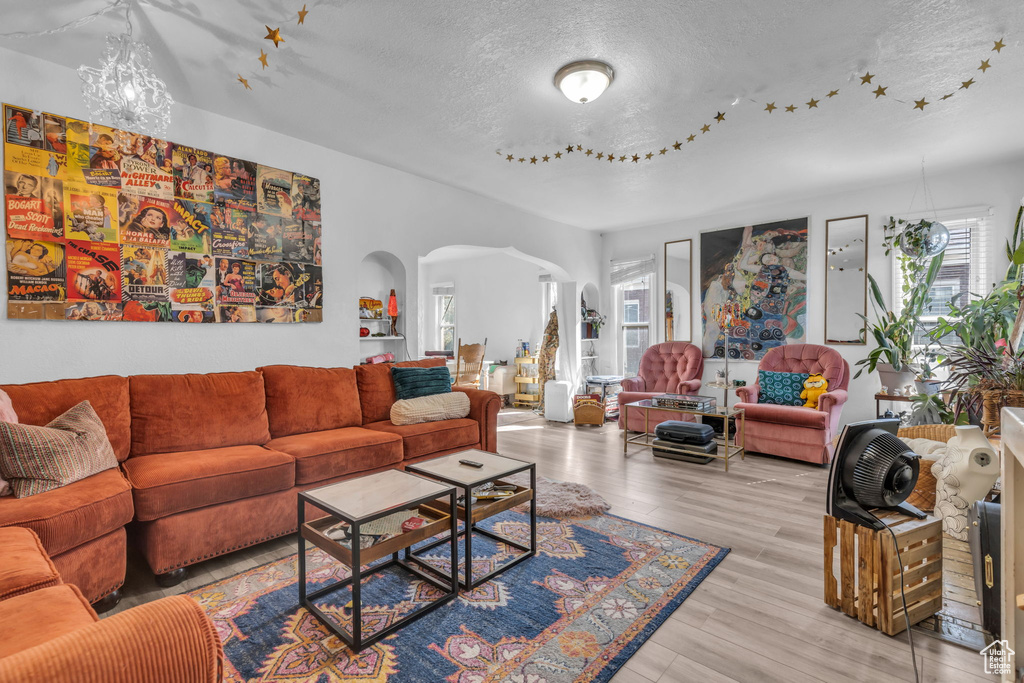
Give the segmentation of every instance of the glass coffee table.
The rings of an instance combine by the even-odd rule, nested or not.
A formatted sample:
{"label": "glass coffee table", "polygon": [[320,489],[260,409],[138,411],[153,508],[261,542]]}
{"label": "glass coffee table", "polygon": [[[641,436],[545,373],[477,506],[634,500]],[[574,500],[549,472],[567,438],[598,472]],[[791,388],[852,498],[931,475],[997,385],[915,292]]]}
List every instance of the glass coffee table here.
{"label": "glass coffee table", "polygon": [[[465,492],[490,482],[500,486],[511,486],[502,482],[502,478],[524,471],[530,472],[530,488],[515,486],[510,496],[473,503],[473,496],[466,496],[463,504],[456,504],[457,515],[463,523],[463,529],[457,533],[464,538],[464,579],[460,585],[468,591],[536,554],[536,479],[535,464],[479,450],[467,450],[446,456],[406,466],[407,470],[461,489]],[[521,504],[530,501],[530,542],[528,546],[499,534],[476,526],[479,522]],[[525,553],[481,576],[474,578],[472,568],[472,542],[474,533],[505,544]],[[433,542],[417,548],[412,553],[412,561],[431,571],[438,571],[417,556],[446,541]],[[453,508],[439,499],[433,505],[439,514],[448,514]],[[461,460],[475,461],[483,466],[478,468],[462,464]]]}
{"label": "glass coffee table", "polygon": [[[697,422],[702,422],[704,417],[714,417],[722,420],[723,431],[715,440],[721,448],[717,455],[683,448],[658,447],[669,451],[691,456],[708,457],[724,460],[726,473],[729,469],[729,459],[737,455],[745,460],[745,411],[741,408],[718,408],[708,411],[699,411],[673,407],[672,408],[655,406],[650,398],[638,401],[621,406],[622,411],[642,411],[644,418],[644,431],[631,437],[628,429],[623,429],[623,453],[626,454],[630,444],[639,444],[653,449],[653,434],[650,427],[650,412],[682,413],[697,416]],[[623,414],[628,417],[628,413]]]}
{"label": "glass coffee table", "polygon": [[[440,499],[453,507],[456,503],[456,491],[453,487],[397,470],[389,470],[298,493],[298,542],[299,602],[355,651],[359,651],[454,598],[458,591],[457,521],[455,517],[427,505]],[[395,565],[442,591],[439,598],[367,637],[363,636],[361,593],[363,579]],[[309,592],[306,583],[306,544],[307,540],[351,569],[351,577]],[[436,578],[443,575],[434,568],[430,574],[409,562],[409,546],[447,531],[447,536],[430,547],[446,543],[450,544],[451,572],[443,581]],[[352,623],[351,634],[346,632],[338,622],[314,603],[315,599],[351,585]],[[403,512],[423,520],[422,526],[408,530],[399,527],[396,534],[379,536],[380,540],[364,547],[361,541],[367,530],[388,525],[388,516]],[[306,503],[326,512],[328,516],[306,522],[305,517]],[[340,522],[348,528],[349,543],[327,535],[336,533]],[[389,555],[391,559],[376,565],[368,566]],[[400,550],[405,552],[405,558],[399,556]]]}

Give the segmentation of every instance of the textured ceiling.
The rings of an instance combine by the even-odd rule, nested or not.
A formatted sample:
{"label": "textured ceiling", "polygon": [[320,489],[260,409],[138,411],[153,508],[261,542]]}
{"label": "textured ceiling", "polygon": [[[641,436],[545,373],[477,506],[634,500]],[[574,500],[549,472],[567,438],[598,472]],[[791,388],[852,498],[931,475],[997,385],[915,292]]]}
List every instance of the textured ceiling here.
{"label": "textured ceiling", "polygon": [[[295,0],[143,0],[134,10],[135,35],[153,48],[154,66],[179,101],[504,201],[532,213],[593,230],[612,230],[916,176],[924,156],[932,173],[966,164],[1024,156],[1019,117],[1024,105],[1024,3],[1019,0],[789,0],[643,1],[489,0],[308,2],[306,24],[297,26]],[[105,32],[119,32],[123,21],[111,14],[83,28],[52,37],[3,42],[5,46],[71,67],[98,62]],[[570,104],[552,85],[553,74],[563,63],[582,58],[600,58],[615,67],[616,81],[600,99],[587,105]],[[4,31],[50,28],[103,6],[101,0],[50,3],[3,0]],[[640,164],[600,161],[577,152],[546,163],[507,163],[496,151],[527,157],[552,153],[572,142],[595,152],[641,154]],[[856,77],[869,69],[888,91],[878,99]],[[263,25],[280,28],[286,42],[275,50]],[[765,101],[799,106],[794,113],[763,111]],[[693,132],[697,138],[677,152],[670,145]],[[262,71],[257,60],[261,48],[270,53],[270,67]],[[911,102],[923,97],[935,103],[918,112]],[[234,80],[240,72],[254,88],[247,92]],[[989,51],[1001,36],[1007,45],[999,54]],[[991,56],[992,69],[983,74],[976,67]],[[978,82],[967,91],[956,89],[971,76]],[[822,101],[815,110],[804,104],[813,97]],[[725,122],[712,120],[718,110],[726,113]]]}

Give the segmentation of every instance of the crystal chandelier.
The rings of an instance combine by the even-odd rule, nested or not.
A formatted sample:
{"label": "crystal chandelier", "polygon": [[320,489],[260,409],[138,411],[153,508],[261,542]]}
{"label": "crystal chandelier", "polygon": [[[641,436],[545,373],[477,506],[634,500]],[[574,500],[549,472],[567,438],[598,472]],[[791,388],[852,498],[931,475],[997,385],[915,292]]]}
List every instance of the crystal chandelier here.
{"label": "crystal chandelier", "polygon": [[165,83],[149,69],[150,51],[146,45],[132,40],[132,26],[130,18],[131,0],[126,3],[126,32],[119,35],[108,34],[105,55],[98,69],[83,65],[79,67],[78,73],[83,82],[82,90],[84,99],[93,120],[103,119],[115,127],[160,137],[165,137],[170,118],[170,109],[173,102]]}

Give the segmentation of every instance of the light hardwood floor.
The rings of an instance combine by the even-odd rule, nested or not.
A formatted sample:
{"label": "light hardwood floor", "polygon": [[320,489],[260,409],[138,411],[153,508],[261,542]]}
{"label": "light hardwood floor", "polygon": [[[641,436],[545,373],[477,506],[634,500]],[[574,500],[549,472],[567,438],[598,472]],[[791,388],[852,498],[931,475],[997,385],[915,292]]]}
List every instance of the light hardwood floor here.
{"label": "light hardwood floor", "polygon": [[[727,475],[720,462],[697,465],[654,459],[648,449],[633,445],[624,458],[620,433],[612,423],[601,427],[563,425],[536,418],[500,427],[498,441],[501,454],[537,462],[540,476],[589,484],[613,505],[611,513],[733,549],[729,555],[682,604],[614,678],[613,683],[692,683],[786,681],[863,682],[914,681],[906,634],[891,638],[827,607],[823,602],[822,527],[828,469],[759,455],[732,461]],[[291,536],[195,566],[189,579],[173,589],[159,589],[139,556],[130,557],[129,574],[119,610],[166,595],[184,592],[294,552],[294,540]],[[983,662],[978,653],[914,632],[922,682],[992,681],[983,675]]]}

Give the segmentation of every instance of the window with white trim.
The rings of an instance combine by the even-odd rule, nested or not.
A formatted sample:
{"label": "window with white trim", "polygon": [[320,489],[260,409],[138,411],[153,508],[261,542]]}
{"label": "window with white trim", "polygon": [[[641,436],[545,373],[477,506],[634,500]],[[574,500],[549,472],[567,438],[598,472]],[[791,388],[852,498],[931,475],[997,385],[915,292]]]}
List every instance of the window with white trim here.
{"label": "window with white trim", "polygon": [[655,262],[653,255],[643,258],[618,261],[613,261],[611,268],[611,281],[615,296],[619,333],[617,342],[622,374],[627,377],[636,376],[641,358],[651,343],[652,337],[653,302]]}
{"label": "window with white trim", "polygon": [[[922,349],[928,345],[927,331],[937,322],[940,316],[949,316],[949,302],[956,296],[958,305],[983,297],[991,290],[989,240],[991,229],[990,210],[986,207],[979,207],[972,210],[939,213],[936,219],[949,229],[950,239],[945,251],[942,265],[931,288],[931,301],[921,318],[922,325],[915,334],[914,348]],[[898,314],[904,306],[900,290],[903,274],[900,259],[895,258],[894,291],[895,310]]]}
{"label": "window with white trim", "polygon": [[435,342],[437,350],[451,351],[455,350],[456,331],[455,327],[456,319],[456,305],[454,289],[454,285],[435,285],[432,289],[435,305],[435,318],[436,323]]}

